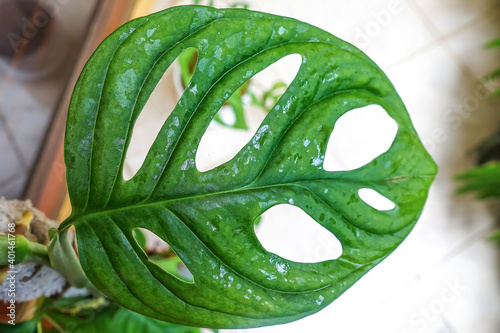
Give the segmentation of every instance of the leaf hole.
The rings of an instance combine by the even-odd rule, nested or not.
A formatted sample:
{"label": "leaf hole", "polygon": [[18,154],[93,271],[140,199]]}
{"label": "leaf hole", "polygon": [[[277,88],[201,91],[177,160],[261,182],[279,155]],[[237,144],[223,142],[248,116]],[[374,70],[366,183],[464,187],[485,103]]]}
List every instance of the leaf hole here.
{"label": "leaf hole", "polygon": [[378,105],[370,105],[365,107],[352,110],[341,116],[336,122],[328,143],[323,166],[324,170],[329,171],[346,171],[358,168],[368,163],[389,149],[396,136],[398,130],[398,126],[394,119],[392,119],[382,107]]}
{"label": "leaf hole", "polygon": [[363,188],[358,191],[359,197],[367,204],[376,209],[380,211],[386,211],[394,209],[396,207],[395,203],[379,193],[371,189],[367,188]]}
{"label": "leaf hole", "polygon": [[158,82],[156,86],[135,122],[130,141],[126,154],[123,175],[124,180],[129,180],[136,174],[144,162],[148,152],[166,120],[176,105],[179,97],[185,89],[174,79],[178,75],[177,64],[186,58],[186,54],[198,53],[195,48],[188,48],[182,52],[172,64],[164,73],[162,77]]}
{"label": "leaf hole", "polygon": [[182,260],[175,252],[171,246],[160,237],[148,229],[140,228],[133,229],[133,235],[137,243],[143,250],[150,261],[160,267],[165,271],[186,282],[192,283],[194,280],[193,276]]}
{"label": "leaf hole", "polygon": [[[232,104],[227,104],[222,107],[203,135],[197,150],[195,161],[198,170],[202,172],[208,171],[231,160],[254,136],[267,114],[281,97],[295,77],[302,62],[302,57],[296,53],[284,57],[269,66],[252,77],[240,87],[240,101]],[[241,109],[235,108],[234,104],[238,105],[241,101]],[[237,94],[238,90],[228,99],[230,100]],[[243,123],[239,120],[243,119]]]}
{"label": "leaf hole", "polygon": [[292,261],[304,263],[314,263],[329,260],[334,260],[340,257],[342,253],[342,246],[340,242],[332,233],[322,226],[301,209],[295,206],[286,204],[283,204],[272,207],[261,215],[262,220],[255,228],[256,235],[262,245],[267,251],[275,254]]}

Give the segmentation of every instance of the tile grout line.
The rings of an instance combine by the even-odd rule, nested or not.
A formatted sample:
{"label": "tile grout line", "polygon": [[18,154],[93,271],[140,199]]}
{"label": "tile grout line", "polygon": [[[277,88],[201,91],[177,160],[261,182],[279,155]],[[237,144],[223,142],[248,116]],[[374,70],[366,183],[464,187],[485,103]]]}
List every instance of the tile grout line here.
{"label": "tile grout line", "polygon": [[444,313],[440,315],[439,318],[441,321],[444,327],[447,329],[448,333],[456,333],[458,332],[456,328],[452,325],[450,321],[446,316]]}
{"label": "tile grout line", "polygon": [[[440,45],[444,47],[446,51],[451,54],[455,61],[458,61],[461,69],[468,66],[465,66],[448,45],[448,40],[470,28],[486,17],[490,15],[493,8],[496,8],[496,6],[490,8],[482,13],[477,15],[475,18],[444,34],[440,33],[436,27],[419,6],[410,1],[410,5],[412,9],[424,24],[430,31],[429,31],[436,39],[425,45],[408,55],[385,67],[384,70],[389,70],[402,64]],[[469,69],[470,74],[474,77],[473,72]],[[467,74],[467,73],[463,73],[470,79]],[[477,81],[476,79],[472,81]]]}
{"label": "tile grout line", "polygon": [[[389,70],[402,64],[432,49],[441,43],[442,35],[438,32],[428,28],[430,21],[421,11],[419,7],[417,10],[414,6],[413,1],[409,1],[409,6],[411,11],[414,12],[426,27],[434,38],[435,39],[428,43],[407,55],[384,68],[385,71]],[[426,19],[422,19],[422,15],[424,15]]]}
{"label": "tile grout line", "polygon": [[[484,239],[492,230],[495,230],[495,227],[488,226],[481,229],[475,233],[470,237],[452,249],[441,258],[438,262],[427,269],[422,273],[418,273],[410,280],[395,291],[390,293],[390,295],[381,300],[379,304],[382,304],[389,301],[404,290],[410,288],[424,279],[428,274],[428,272],[432,272],[447,263],[473,245],[477,242]],[[451,329],[454,327],[449,327],[445,325],[449,332],[450,333],[455,333],[457,332]],[[365,311],[365,314],[372,311],[378,306],[375,306]]]}
{"label": "tile grout line", "polygon": [[[471,69],[459,58],[450,45],[449,39],[464,31],[486,17],[491,15],[492,9],[497,8],[497,6],[493,6],[477,16],[469,22],[462,25],[448,33],[444,34],[440,33],[436,26],[432,21],[425,13],[419,5],[411,1],[410,0],[410,5],[414,11],[420,18],[424,24],[430,31],[431,34],[438,37],[432,44],[438,44],[442,46],[445,51],[454,61],[459,67],[460,71],[466,78],[469,84],[471,84],[473,87],[478,80]],[[421,50],[418,50],[414,53],[417,53]],[[479,80],[482,85],[484,84]],[[398,62],[400,65],[401,61]]]}
{"label": "tile grout line", "polygon": [[480,229],[474,233],[469,237],[446,253],[434,266],[434,268],[444,265],[478,242],[486,239],[488,235],[495,230],[496,230],[496,226],[487,226]]}
{"label": "tile grout line", "polygon": [[[476,16],[476,17],[465,23],[456,28],[452,29],[451,31],[444,34],[441,34],[441,36],[447,39],[452,38],[467,30],[471,27],[475,26],[479,21],[480,23],[483,19],[495,14],[490,14],[493,12],[498,10],[500,8],[497,6],[492,6],[486,10]],[[427,17],[423,12],[422,14],[426,17]]]}

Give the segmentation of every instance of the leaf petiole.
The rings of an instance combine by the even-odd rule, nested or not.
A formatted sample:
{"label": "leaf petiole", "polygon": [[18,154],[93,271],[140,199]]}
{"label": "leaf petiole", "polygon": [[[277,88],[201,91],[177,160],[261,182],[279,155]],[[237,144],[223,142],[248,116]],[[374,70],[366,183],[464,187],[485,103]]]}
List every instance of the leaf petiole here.
{"label": "leaf petiole", "polygon": [[27,240],[24,236],[15,235],[0,235],[0,265],[18,264],[22,262],[33,262],[45,265],[50,266],[50,263],[48,255],[47,246]]}
{"label": "leaf petiole", "polygon": [[48,255],[50,259],[51,266],[67,279],[67,281],[73,286],[79,288],[88,288],[89,290],[96,291],[95,287],[90,282],[83,271],[78,258],[68,236],[68,232],[69,228],[66,228],[55,233],[48,247]]}

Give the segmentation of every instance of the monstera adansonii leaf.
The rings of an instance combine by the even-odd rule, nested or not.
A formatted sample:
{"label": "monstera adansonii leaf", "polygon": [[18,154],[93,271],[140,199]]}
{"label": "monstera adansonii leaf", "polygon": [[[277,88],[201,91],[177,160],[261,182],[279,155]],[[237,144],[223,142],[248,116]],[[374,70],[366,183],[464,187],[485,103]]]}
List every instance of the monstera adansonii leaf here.
{"label": "monstera adansonii leaf", "polygon": [[[151,317],[184,325],[218,328],[252,327],[289,322],[317,312],[337,298],[367,272],[392,252],[411,231],[422,209],[437,168],[419,140],[400,98],[383,72],[363,53],[349,44],[311,25],[292,19],[239,9],[222,10],[197,6],[173,8],[131,21],[115,31],[97,49],[82,72],[73,94],[68,116],[65,143],[65,159],[69,192],[73,209],[72,215],[59,227],[61,232],[72,225],[76,228],[79,256],[85,274],[98,289],[122,306]],[[216,113],[237,88],[258,72],[291,53],[302,56],[302,64],[294,80],[264,120],[250,141],[230,161],[206,172],[197,171],[195,157],[200,140]],[[293,203],[339,239],[344,251],[338,259],[314,263],[293,262],[265,250],[256,237],[253,221],[269,208],[282,203]],[[389,150],[362,167],[351,171],[329,172],[322,168],[328,141],[337,119],[350,110],[372,104],[380,105],[398,124],[398,132]],[[135,121],[163,73],[184,50],[193,47],[199,52],[195,73],[182,96],[159,132],[142,166],[132,179],[125,181],[122,175],[125,157]],[[147,228],[168,243],[188,267],[194,278],[192,283],[176,278],[151,261],[132,235],[136,228]],[[358,191],[362,188],[373,189],[396,204],[394,209],[380,212],[359,199]]]}

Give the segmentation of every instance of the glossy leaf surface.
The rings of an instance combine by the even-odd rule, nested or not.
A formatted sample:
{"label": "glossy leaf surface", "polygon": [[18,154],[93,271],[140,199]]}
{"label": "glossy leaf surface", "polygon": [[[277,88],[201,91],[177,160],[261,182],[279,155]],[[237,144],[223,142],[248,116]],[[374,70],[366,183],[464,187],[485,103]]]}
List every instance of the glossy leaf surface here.
{"label": "glossy leaf surface", "polygon": [[[105,40],[86,65],[74,91],[68,116],[65,149],[67,178],[73,213],[59,228],[75,225],[81,263],[86,274],[95,286],[121,305],[145,315],[178,324],[213,328],[261,326],[289,322],[319,311],[337,298],[363,275],[393,251],[412,229],[423,207],[436,167],[417,137],[404,106],[394,88],[381,70],[358,49],[315,27],[292,19],[238,9],[219,10],[206,7],[188,6],[172,8],[125,24]],[[271,64],[290,54],[301,54],[303,61],[296,77],[265,119],[252,139],[232,160],[206,172],[199,172],[194,164],[198,145],[209,123],[229,97],[248,79]],[[255,235],[253,221],[270,207],[288,202],[302,209],[341,241],[344,254],[337,260],[306,264],[289,261],[265,250]],[[360,169],[342,172],[326,172],[322,167],[328,140],[337,119],[347,111],[377,103],[398,123],[399,131],[390,149]],[[192,46],[200,52],[195,72],[183,95],[162,128],[137,175],[125,182],[122,176],[123,163],[135,120],[163,73],[182,52]],[[195,278],[193,283],[181,280],[150,261],[132,235],[135,228],[147,228],[169,243]],[[369,187],[394,202],[397,207],[388,211],[378,211],[359,199],[358,190]]]}

